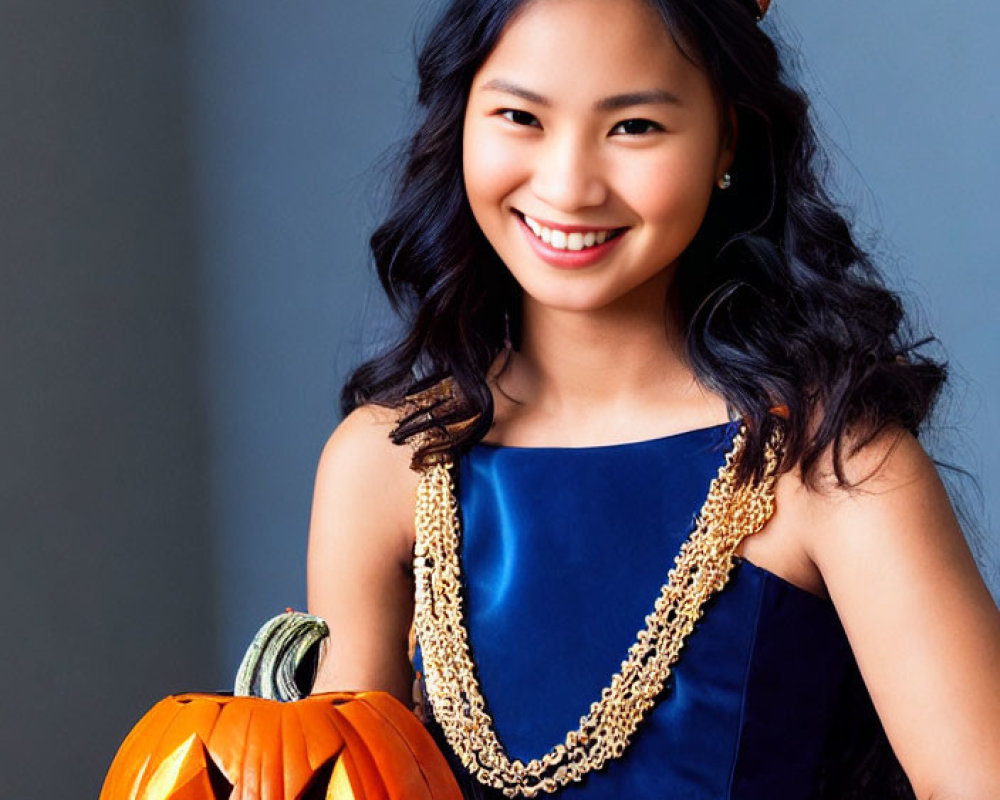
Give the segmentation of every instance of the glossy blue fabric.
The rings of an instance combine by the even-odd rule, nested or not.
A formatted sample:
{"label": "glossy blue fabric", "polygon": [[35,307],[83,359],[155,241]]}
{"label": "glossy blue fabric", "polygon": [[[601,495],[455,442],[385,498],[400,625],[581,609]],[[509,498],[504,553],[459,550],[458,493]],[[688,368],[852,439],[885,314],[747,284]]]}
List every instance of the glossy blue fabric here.
{"label": "glossy blue fabric", "polygon": [[[481,686],[499,738],[511,757],[526,761],[547,751],[571,730],[617,669],[644,622],[683,540],[687,537],[737,428],[731,423],[644,442],[585,448],[516,448],[477,444],[460,461],[457,478],[462,521],[466,624]],[[726,588],[709,602],[703,617],[687,641],[661,698],[621,758],[559,793],[567,799],[672,798],[679,800],[804,800],[813,794],[841,682],[852,662],[844,634],[831,605],[747,561],[739,561]]]}

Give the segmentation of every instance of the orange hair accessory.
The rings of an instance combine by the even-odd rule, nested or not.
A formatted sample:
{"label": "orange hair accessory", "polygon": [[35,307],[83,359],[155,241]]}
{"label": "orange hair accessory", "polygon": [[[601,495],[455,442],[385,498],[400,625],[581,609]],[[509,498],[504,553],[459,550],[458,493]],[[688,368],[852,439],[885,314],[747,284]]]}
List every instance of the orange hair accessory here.
{"label": "orange hair accessory", "polygon": [[751,1],[744,4],[752,7],[755,17],[758,22],[763,19],[770,5],[771,0],[749,0]]}

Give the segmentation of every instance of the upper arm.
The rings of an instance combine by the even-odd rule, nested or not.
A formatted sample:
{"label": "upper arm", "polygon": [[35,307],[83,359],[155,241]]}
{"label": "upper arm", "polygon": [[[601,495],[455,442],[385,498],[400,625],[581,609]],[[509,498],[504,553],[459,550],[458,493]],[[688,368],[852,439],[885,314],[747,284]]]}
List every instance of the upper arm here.
{"label": "upper arm", "polygon": [[407,645],[412,612],[412,583],[407,571],[412,547],[412,516],[416,476],[409,468],[409,449],[391,444],[388,435],[393,423],[389,411],[374,407],[361,407],[348,416],[334,432],[322,452],[317,470],[309,536],[307,571],[309,611],[328,620],[331,636],[313,688],[315,692],[385,689],[407,703],[411,693]]}
{"label": "upper arm", "polygon": [[902,433],[883,436],[856,456],[848,469],[856,476],[869,475],[857,491],[837,491],[815,494],[809,547],[845,627],[861,671],[894,750],[920,798],[942,796],[961,798],[1000,797],[1000,618],[1000,614],[978,572],[932,461],[912,436]]}

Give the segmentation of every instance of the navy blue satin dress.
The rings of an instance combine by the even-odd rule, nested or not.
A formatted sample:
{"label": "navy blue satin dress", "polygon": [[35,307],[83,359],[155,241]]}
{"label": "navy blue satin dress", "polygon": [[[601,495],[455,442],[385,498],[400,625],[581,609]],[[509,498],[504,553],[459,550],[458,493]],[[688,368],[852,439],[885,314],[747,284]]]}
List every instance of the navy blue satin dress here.
{"label": "navy blue satin dress", "polygon": [[[461,458],[457,475],[461,520],[466,622],[481,688],[499,738],[510,756],[525,761],[541,756],[573,729],[620,665],[657,596],[682,542],[686,539],[737,428],[733,423],[636,443],[579,448],[521,448],[478,444]],[[567,800],[666,798],[681,800],[804,800],[814,796],[840,691],[854,664],[844,633],[831,604],[744,560],[739,561],[726,588],[711,600],[684,647],[662,695],[622,757],[558,793]]]}

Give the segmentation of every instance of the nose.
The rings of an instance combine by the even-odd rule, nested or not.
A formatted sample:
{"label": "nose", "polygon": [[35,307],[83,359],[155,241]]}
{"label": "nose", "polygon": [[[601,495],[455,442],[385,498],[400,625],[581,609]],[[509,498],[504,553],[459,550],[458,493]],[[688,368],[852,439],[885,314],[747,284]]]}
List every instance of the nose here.
{"label": "nose", "polygon": [[551,138],[548,147],[540,148],[536,154],[530,186],[535,196],[552,209],[569,213],[602,205],[608,197],[608,185],[605,177],[602,173],[599,156],[584,138],[567,133],[559,138]]}

